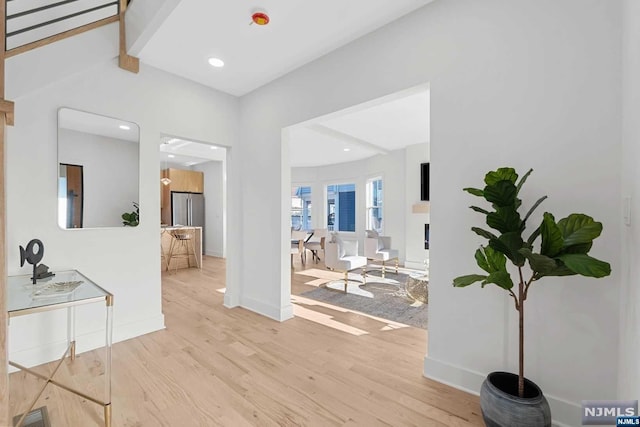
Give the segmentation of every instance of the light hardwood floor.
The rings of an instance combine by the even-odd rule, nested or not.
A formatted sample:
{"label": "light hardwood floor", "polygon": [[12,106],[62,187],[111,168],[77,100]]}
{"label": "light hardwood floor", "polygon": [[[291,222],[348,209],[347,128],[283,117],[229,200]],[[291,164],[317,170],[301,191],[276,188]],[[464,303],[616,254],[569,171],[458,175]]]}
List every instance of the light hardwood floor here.
{"label": "light hardwood floor", "polygon": [[[224,260],[206,257],[202,271],[191,269],[163,275],[163,308],[167,329],[116,344],[113,348],[113,406],[114,426],[333,426],[482,426],[478,398],[424,378],[422,368],[426,344],[426,331],[408,327],[391,327],[386,322],[325,306],[300,303],[295,308],[306,316],[279,323],[242,309],[228,310],[222,306],[223,295],[216,290],[224,287]],[[36,406],[47,405],[53,426],[80,427],[102,425],[102,408],[50,385]],[[83,384],[98,395],[102,388],[102,351],[79,354],[75,362],[65,361],[57,378],[79,386]],[[14,415],[24,407],[41,381],[22,373],[14,373],[10,379],[10,408]],[[294,291],[306,288],[309,277],[292,273]],[[52,363],[38,368],[49,371]],[[365,331],[359,335],[352,330]]]}

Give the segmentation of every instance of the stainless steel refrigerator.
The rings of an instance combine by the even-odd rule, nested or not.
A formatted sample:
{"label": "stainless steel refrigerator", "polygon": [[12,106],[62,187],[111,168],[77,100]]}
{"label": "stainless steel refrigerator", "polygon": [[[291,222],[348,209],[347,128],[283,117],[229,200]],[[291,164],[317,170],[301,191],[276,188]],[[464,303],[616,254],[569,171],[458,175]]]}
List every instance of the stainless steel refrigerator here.
{"label": "stainless steel refrigerator", "polygon": [[202,247],[204,253],[205,243],[205,232],[204,228],[205,224],[205,208],[204,195],[201,193],[177,192],[173,191],[171,194],[172,226],[187,226],[202,227]]}

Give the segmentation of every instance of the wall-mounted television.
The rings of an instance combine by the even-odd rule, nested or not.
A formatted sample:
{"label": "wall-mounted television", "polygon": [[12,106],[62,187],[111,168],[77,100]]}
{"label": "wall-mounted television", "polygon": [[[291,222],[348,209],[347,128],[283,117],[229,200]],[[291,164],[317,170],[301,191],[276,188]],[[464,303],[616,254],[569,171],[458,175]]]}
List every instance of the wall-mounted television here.
{"label": "wall-mounted television", "polygon": [[429,186],[430,164],[428,163],[421,163],[421,193],[420,200],[425,201],[429,201]]}

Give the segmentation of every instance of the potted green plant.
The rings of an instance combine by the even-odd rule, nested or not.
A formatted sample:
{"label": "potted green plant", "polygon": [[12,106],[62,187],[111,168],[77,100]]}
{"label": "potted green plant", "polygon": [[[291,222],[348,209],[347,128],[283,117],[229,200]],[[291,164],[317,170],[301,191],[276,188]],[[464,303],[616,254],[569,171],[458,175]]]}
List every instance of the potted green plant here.
{"label": "potted green plant", "polygon": [[[518,196],[532,169],[519,179],[515,169],[506,167],[486,173],[484,189],[464,187],[464,191],[488,201],[492,208],[471,206],[472,210],[484,215],[486,223],[495,233],[479,227],[472,227],[472,231],[489,241],[474,252],[477,265],[486,273],[461,276],[454,279],[453,287],[465,287],[480,281],[482,287],[491,283],[505,290],[512,298],[519,317],[519,371],[517,375],[504,372],[494,372],[489,374],[481,387],[480,402],[485,423],[489,426],[551,426],[551,419],[549,406],[540,389],[535,384],[524,377],[524,308],[532,284],[547,276],[561,276],[578,275],[597,278],[608,276],[611,271],[609,264],[589,256],[593,241],[601,234],[602,224],[588,215],[575,213],[557,221],[551,213],[544,213],[541,224],[525,237],[526,224],[533,212],[548,196],[543,196],[536,201],[522,217],[519,211],[522,203]],[[517,275],[514,282],[507,266],[508,259]],[[540,245],[535,244],[540,237]]]}
{"label": "potted green plant", "polygon": [[133,201],[134,211],[130,212],[126,212],[121,215],[121,217],[123,221],[123,225],[126,226],[130,226],[134,227],[139,225],[139,204]]}

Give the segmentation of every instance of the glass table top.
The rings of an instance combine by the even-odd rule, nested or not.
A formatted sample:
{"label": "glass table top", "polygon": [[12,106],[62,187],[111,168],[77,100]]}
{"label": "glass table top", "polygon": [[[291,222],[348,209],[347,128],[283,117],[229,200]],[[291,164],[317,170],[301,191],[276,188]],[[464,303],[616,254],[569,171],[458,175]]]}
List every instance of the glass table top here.
{"label": "glass table top", "polygon": [[7,310],[10,316],[15,316],[32,312],[54,309],[59,305],[69,306],[98,301],[112,295],[76,270],[59,271],[53,276],[38,280],[36,285],[32,285],[31,274],[7,277]]}

